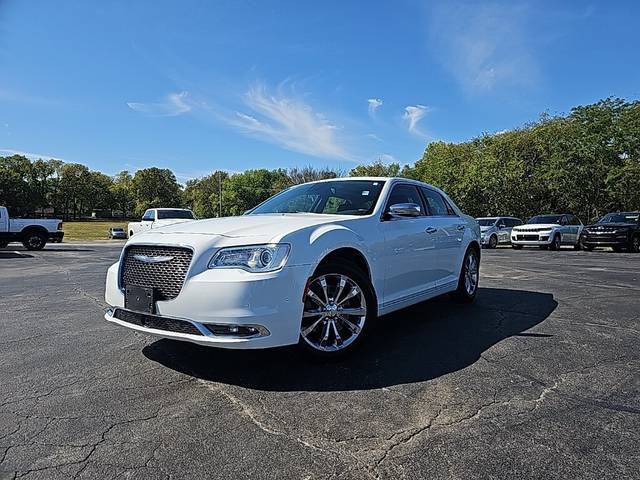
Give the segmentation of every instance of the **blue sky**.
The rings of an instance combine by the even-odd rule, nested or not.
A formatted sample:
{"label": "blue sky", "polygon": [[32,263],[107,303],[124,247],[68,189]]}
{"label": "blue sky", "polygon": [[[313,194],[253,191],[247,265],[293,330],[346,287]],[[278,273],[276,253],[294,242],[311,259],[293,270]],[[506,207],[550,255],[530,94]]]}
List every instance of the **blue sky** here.
{"label": "blue sky", "polygon": [[0,154],[15,152],[82,163],[110,174],[154,165],[173,169],[181,181],[219,169],[238,170],[313,165],[346,169],[378,159],[410,164],[420,157],[428,141],[462,141],[481,134],[517,127],[537,118],[541,112],[564,113],[574,106],[611,96],[637,100],[640,96],[639,2],[520,2],[316,1],[44,1],[0,0]]}

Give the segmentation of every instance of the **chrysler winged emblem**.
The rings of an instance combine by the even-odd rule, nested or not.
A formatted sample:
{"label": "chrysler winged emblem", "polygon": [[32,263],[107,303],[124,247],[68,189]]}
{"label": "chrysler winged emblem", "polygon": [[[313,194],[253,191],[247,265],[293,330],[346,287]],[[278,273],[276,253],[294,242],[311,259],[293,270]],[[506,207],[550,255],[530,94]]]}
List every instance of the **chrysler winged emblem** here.
{"label": "chrysler winged emblem", "polygon": [[154,264],[167,262],[175,258],[171,256],[151,256],[139,254],[134,254],[133,258],[141,262],[149,264]]}

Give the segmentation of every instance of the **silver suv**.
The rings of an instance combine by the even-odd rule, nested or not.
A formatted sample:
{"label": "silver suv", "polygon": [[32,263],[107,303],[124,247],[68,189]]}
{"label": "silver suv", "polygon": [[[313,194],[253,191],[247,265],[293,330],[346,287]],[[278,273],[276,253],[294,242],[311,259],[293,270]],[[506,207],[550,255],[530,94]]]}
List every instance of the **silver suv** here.
{"label": "silver suv", "polygon": [[481,245],[490,248],[495,248],[499,244],[510,244],[510,235],[513,227],[524,224],[522,220],[514,217],[483,217],[476,219],[480,227],[481,235]]}

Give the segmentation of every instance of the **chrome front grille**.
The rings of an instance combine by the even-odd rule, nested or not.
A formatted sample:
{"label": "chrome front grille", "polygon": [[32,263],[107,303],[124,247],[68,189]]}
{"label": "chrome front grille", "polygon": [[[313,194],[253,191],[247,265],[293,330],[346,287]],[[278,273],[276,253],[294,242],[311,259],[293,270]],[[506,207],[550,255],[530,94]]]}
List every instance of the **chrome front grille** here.
{"label": "chrome front grille", "polygon": [[132,245],[126,249],[122,262],[121,271],[121,287],[128,285],[135,285],[154,289],[157,300],[169,300],[177,297],[181,290],[194,253],[190,249],[182,247],[138,245]]}

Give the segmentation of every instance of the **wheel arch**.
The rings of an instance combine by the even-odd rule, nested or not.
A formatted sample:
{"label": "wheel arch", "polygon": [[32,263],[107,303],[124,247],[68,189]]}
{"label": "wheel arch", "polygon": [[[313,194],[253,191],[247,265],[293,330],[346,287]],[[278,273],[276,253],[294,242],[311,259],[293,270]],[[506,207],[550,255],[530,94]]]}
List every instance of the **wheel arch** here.
{"label": "wheel arch", "polygon": [[364,254],[359,249],[352,247],[348,247],[340,247],[329,252],[319,261],[314,270],[315,271],[318,267],[327,263],[340,262],[345,262],[353,264],[363,271],[369,280],[372,281],[372,275],[370,266],[368,261]]}
{"label": "wheel arch", "polygon": [[39,233],[45,236],[45,238],[47,237],[49,233],[47,229],[41,226],[37,225],[30,225],[25,227],[21,230],[21,234],[23,237],[30,233]]}

